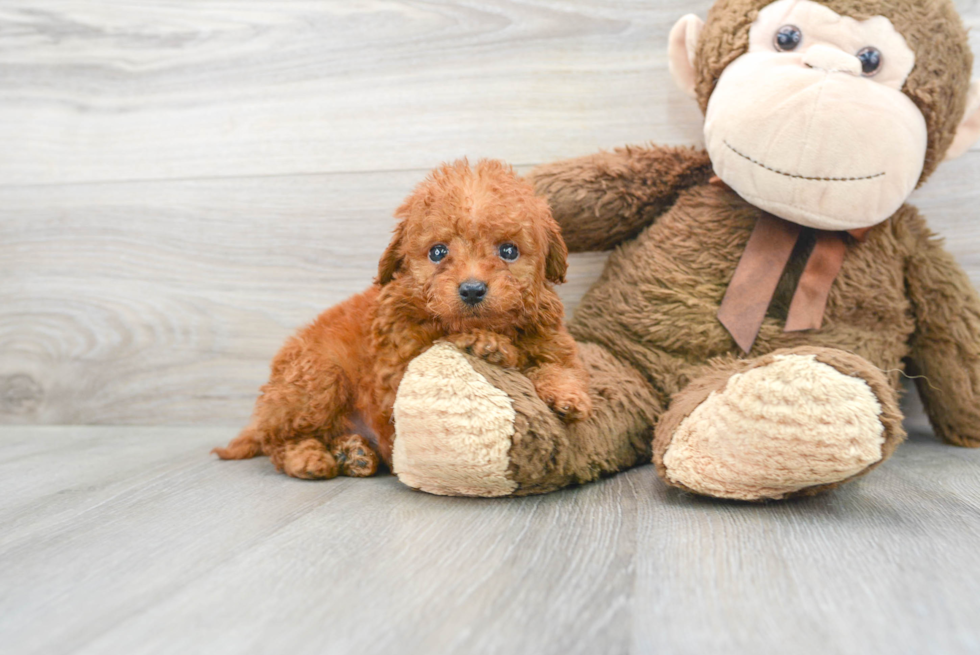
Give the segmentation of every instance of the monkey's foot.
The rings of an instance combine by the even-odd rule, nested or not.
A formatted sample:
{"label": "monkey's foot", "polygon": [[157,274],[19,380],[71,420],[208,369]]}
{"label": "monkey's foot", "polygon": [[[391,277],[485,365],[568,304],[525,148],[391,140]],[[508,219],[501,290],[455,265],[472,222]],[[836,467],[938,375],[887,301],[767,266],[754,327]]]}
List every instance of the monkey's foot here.
{"label": "monkey's foot", "polygon": [[825,348],[803,348],[781,351],[753,360],[733,362],[696,380],[678,394],[656,428],[654,460],[662,480],[673,486],[712,497],[745,500],[775,499],[817,493],[868,472],[888,457],[904,436],[895,393],[879,369],[854,354]]}

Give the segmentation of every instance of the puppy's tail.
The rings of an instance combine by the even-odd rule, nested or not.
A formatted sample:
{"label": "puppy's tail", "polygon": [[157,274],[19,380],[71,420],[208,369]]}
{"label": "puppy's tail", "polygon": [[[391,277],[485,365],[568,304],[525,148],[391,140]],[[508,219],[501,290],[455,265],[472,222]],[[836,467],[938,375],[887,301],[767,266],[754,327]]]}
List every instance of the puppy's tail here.
{"label": "puppy's tail", "polygon": [[239,436],[234,439],[225,448],[214,448],[211,452],[224,460],[234,460],[249,459],[262,454],[262,450],[259,435],[255,430],[246,428]]}

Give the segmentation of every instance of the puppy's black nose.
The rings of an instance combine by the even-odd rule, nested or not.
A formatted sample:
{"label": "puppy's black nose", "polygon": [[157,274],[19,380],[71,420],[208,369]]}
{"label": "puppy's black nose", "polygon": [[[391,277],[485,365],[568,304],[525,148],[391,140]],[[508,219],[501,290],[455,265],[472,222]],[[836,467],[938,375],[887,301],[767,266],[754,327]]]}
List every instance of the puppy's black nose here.
{"label": "puppy's black nose", "polygon": [[484,300],[487,290],[486,283],[471,279],[460,284],[458,291],[463,302],[471,306],[475,306]]}

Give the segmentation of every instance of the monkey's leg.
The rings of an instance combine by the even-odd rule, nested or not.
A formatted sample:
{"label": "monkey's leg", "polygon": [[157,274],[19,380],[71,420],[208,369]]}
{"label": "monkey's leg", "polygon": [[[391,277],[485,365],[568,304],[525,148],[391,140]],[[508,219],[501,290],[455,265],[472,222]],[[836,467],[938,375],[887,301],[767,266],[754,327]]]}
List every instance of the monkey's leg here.
{"label": "monkey's leg", "polygon": [[835,349],[808,347],[778,351],[752,360],[723,360],[674,396],[671,405],[657,425],[653,459],[659,475],[667,484],[703,495],[740,500],[778,499],[821,492],[864,474],[888,458],[904,437],[896,393],[880,370],[856,355]]}
{"label": "monkey's leg", "polygon": [[588,420],[566,425],[539,397],[531,380],[518,372],[497,367],[442,342],[411,362],[399,389],[394,411],[397,434],[394,445],[393,468],[401,481],[412,487],[440,495],[484,496],[526,495],[549,492],[571,484],[582,483],[649,461],[653,424],[661,406],[656,394],[638,372],[597,345],[580,345],[580,355],[589,374],[593,410]]}

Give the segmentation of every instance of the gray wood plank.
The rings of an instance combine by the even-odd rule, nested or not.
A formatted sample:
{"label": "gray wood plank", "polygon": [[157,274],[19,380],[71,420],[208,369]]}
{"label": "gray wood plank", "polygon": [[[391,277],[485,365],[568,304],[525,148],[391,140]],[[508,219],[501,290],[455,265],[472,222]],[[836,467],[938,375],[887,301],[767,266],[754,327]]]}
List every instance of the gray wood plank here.
{"label": "gray wood plank", "polygon": [[[410,491],[391,477],[309,483],[275,474],[265,459],[230,464],[207,459],[206,450],[231,432],[215,429],[3,427],[0,438],[0,650],[6,654],[117,653],[574,653],[975,653],[980,639],[973,605],[980,592],[980,565],[973,553],[980,530],[980,451],[959,450],[918,434],[872,476],[833,493],[796,502],[755,505],[708,501],[663,488],[648,465],[602,482],[537,498],[480,500],[437,497]],[[40,512],[12,524],[33,501]]]}
{"label": "gray wood plank", "polygon": [[203,454],[202,441],[220,446],[235,434],[227,428],[217,428],[176,431],[166,428],[147,428],[111,427],[95,430],[91,428],[51,426],[21,427],[4,427],[0,455],[0,526],[0,548],[41,531],[48,530],[75,519],[84,512],[119,499],[171,472],[176,464],[201,463]]}
{"label": "gray wood plank", "polygon": [[7,184],[45,184],[88,181],[189,178],[430,168],[447,157],[492,155],[518,163],[535,163],[640,138],[681,138],[675,129],[666,129],[669,109],[687,105],[679,92],[666,105],[666,37],[672,23],[687,10],[704,10],[711,3],[575,2],[459,2],[265,0],[201,5],[174,0],[152,3],[46,0],[15,0],[0,7],[0,22],[8,25],[0,55],[0,140],[6,147],[0,162],[0,180]]}
{"label": "gray wood plank", "polygon": [[[347,1],[281,0],[203,4],[171,0],[153,3],[47,0],[10,0],[0,7],[0,23],[7,25],[0,53],[0,140],[5,146],[0,168],[3,184],[49,184],[89,181],[190,178],[431,168],[441,160],[462,155],[500,157],[521,165],[547,161],[648,138],[661,143],[686,143],[698,138],[698,112],[675,88],[667,75],[666,44],[670,27],[685,12],[705,15],[711,1],[632,2],[628,0],[427,2],[400,0]],[[980,15],[975,1],[957,1],[968,25],[977,27]],[[980,35],[971,34],[975,52],[980,50]]]}

